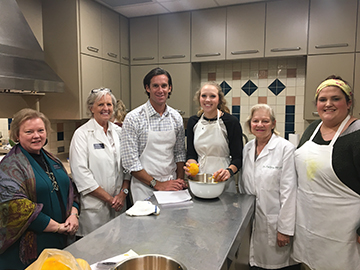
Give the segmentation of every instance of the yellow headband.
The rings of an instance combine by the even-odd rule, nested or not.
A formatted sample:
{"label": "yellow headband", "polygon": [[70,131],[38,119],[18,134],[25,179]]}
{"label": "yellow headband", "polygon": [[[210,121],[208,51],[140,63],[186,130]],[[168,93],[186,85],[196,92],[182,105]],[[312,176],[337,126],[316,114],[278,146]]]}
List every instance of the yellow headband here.
{"label": "yellow headband", "polygon": [[315,98],[315,100],[318,96],[321,90],[329,86],[336,86],[340,88],[349,98],[351,100],[352,98],[352,94],[350,86],[343,81],[342,80],[334,79],[329,79],[327,80],[326,80],[319,85],[316,91]]}

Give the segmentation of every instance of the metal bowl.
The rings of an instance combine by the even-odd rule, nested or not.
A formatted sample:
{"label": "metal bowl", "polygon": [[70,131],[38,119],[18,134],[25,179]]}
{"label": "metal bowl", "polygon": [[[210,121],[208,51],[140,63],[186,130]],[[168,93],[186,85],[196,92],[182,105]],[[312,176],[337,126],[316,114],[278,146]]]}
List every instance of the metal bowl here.
{"label": "metal bowl", "polygon": [[154,254],[149,254],[131,258],[130,258],[120,263],[111,270],[186,270],[185,266],[173,259],[167,256],[160,255]]}
{"label": "metal bowl", "polygon": [[188,177],[189,186],[192,193],[197,197],[207,199],[211,199],[216,198],[221,195],[225,188],[226,181],[222,182],[217,182],[212,176],[212,174],[198,174],[195,176]]}

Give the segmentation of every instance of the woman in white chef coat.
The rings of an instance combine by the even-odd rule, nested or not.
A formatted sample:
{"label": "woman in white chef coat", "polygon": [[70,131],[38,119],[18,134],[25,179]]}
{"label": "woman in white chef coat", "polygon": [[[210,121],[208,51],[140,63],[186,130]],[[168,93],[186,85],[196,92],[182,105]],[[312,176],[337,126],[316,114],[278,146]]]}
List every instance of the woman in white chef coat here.
{"label": "woman in white chef coat", "polygon": [[87,106],[88,110],[91,114],[90,120],[76,130],[71,141],[69,154],[72,176],[80,194],[81,210],[80,225],[76,236],[84,236],[103,225],[125,210],[125,200],[128,193],[129,181],[123,179],[123,171],[120,159],[120,140],[116,130],[117,126],[110,121],[116,101],[115,97],[108,88],[102,88],[98,89],[93,89],[90,93],[87,100]]}
{"label": "woman in white chef coat", "polygon": [[226,186],[226,191],[231,192],[236,192],[236,187],[233,175],[238,172],[242,165],[242,151],[243,147],[242,134],[242,130],[238,119],[230,114],[221,88],[216,82],[206,82],[195,94],[194,100],[198,102],[200,109],[196,115],[190,117],[187,126],[187,162],[184,168],[187,175],[189,175],[189,164],[194,163],[199,164],[199,172],[213,174],[218,179],[222,181],[228,180]]}
{"label": "woman in white chef coat", "polygon": [[295,152],[295,160],[298,177],[296,232],[294,239],[293,258],[308,265],[312,269],[336,270],[343,269],[360,269],[360,243],[359,239],[360,225],[360,121],[351,115],[353,100],[352,90],[348,83],[339,76],[331,75],[318,86],[315,96],[316,105],[320,118],[309,125],[305,131]]}
{"label": "woman in white chef coat", "polygon": [[251,269],[300,269],[290,257],[295,226],[296,191],[297,181],[295,169],[294,154],[295,146],[288,141],[281,137],[275,128],[276,124],[275,116],[271,107],[265,104],[257,104],[252,107],[246,125],[255,138],[245,145],[243,153],[243,167],[241,189],[241,193],[251,194],[256,196],[256,205],[251,237],[249,261]]}

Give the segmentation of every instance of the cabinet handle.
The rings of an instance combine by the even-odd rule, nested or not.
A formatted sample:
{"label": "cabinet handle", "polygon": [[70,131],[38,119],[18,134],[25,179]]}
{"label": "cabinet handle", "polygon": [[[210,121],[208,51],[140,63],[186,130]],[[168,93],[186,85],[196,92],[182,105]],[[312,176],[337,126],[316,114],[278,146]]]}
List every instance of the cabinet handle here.
{"label": "cabinet handle", "polygon": [[129,57],[123,57],[121,58],[127,61],[129,61]]}
{"label": "cabinet handle", "polygon": [[163,59],[172,59],[181,58],[185,58],[185,55],[168,55],[166,56],[162,56]]}
{"label": "cabinet handle", "polygon": [[315,45],[315,48],[317,49],[330,48],[343,47],[347,47],[350,45],[347,43],[339,43],[337,44],[331,44],[319,45]]}
{"label": "cabinet handle", "polygon": [[222,54],[220,53],[206,53],[202,54],[195,54],[196,57],[208,57],[215,56],[219,56]]}
{"label": "cabinet handle", "polygon": [[248,54],[258,53],[260,51],[258,50],[245,50],[241,51],[232,51],[231,54],[233,55]]}
{"label": "cabinet handle", "polygon": [[312,112],[312,115],[315,116],[319,116],[319,113],[317,112]]}
{"label": "cabinet handle", "polygon": [[177,109],[176,110],[180,115],[184,115],[186,113],[184,111]]}
{"label": "cabinet handle", "polygon": [[136,57],[138,58],[133,58],[133,61],[150,60],[154,60],[154,57]]}
{"label": "cabinet handle", "polygon": [[97,52],[100,50],[98,48],[90,46],[89,46],[86,48],[90,51],[98,53]]}
{"label": "cabinet handle", "polygon": [[277,48],[271,49],[271,52],[277,52],[292,51],[297,51],[301,49],[301,47],[293,47],[291,48]]}
{"label": "cabinet handle", "polygon": [[117,58],[117,54],[109,52],[108,51],[107,55],[114,58]]}

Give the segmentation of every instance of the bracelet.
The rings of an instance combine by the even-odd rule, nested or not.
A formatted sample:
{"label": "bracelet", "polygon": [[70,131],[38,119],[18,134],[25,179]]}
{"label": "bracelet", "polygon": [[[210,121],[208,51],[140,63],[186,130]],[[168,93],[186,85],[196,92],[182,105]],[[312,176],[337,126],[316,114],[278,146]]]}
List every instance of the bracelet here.
{"label": "bracelet", "polygon": [[230,177],[234,176],[234,173],[232,169],[230,168],[225,169],[228,171],[229,171],[230,175]]}
{"label": "bracelet", "polygon": [[79,219],[79,217],[78,213],[72,213],[69,215],[74,215],[78,218],[76,219]]}
{"label": "bracelet", "polygon": [[54,231],[54,233],[58,233],[58,232],[60,228],[60,224],[58,224],[58,227],[56,231]]}

